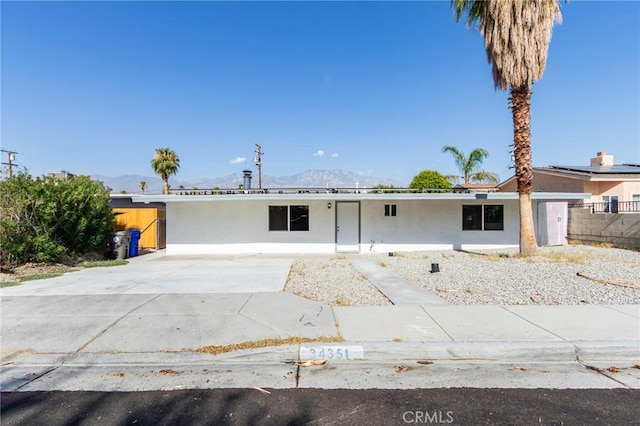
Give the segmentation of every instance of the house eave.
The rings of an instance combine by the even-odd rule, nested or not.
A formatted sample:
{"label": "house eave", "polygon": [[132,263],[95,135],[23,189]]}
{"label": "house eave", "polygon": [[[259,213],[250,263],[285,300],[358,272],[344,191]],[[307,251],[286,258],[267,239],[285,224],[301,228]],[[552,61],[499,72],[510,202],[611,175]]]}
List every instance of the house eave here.
{"label": "house eave", "polygon": [[575,172],[564,170],[559,170],[535,168],[532,171],[543,174],[585,181],[617,182],[623,181],[630,182],[640,182],[640,175],[618,174],[583,174],[579,172]]}
{"label": "house eave", "polygon": [[[216,195],[131,195],[133,203],[149,203],[153,202],[172,203],[199,202],[232,202],[255,201],[342,201],[369,201],[376,200],[389,201],[424,200],[518,200],[518,192],[496,192],[476,193],[413,193],[409,194],[397,193],[345,193],[313,193],[279,194],[275,193],[263,194],[245,194],[241,193]],[[531,196],[532,200],[577,200],[590,198],[591,194],[583,193],[537,192],[533,192]]]}

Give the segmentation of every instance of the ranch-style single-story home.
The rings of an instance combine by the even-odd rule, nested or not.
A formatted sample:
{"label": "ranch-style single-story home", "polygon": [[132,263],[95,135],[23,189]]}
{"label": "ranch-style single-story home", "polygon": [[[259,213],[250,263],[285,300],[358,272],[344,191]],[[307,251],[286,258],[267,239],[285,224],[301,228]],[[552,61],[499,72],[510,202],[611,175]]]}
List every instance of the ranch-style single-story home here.
{"label": "ranch-style single-story home", "polygon": [[[196,191],[166,195],[147,195],[131,196],[134,203],[166,202],[166,255],[269,253],[317,253],[357,252],[362,253],[460,249],[465,250],[516,247],[519,243],[518,193],[453,193],[365,192],[361,190],[276,190]],[[532,193],[532,204],[538,242],[542,245],[566,244],[567,220],[567,202],[588,198],[590,194],[568,193]]]}

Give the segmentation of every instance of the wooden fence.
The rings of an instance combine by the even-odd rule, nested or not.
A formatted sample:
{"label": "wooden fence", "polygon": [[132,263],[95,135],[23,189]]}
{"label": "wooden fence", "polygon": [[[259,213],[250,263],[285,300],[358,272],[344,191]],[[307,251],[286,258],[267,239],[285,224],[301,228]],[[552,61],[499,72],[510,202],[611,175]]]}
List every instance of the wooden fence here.
{"label": "wooden fence", "polygon": [[141,232],[139,247],[144,248],[161,249],[166,247],[166,211],[155,208],[114,208],[113,211],[116,215],[116,225],[118,230],[139,229]]}

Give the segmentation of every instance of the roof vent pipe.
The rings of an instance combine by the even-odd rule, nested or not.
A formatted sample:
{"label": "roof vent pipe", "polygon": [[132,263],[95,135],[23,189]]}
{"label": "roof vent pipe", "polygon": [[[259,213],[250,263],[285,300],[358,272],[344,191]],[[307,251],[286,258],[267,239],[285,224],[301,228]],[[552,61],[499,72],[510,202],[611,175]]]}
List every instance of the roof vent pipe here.
{"label": "roof vent pipe", "polygon": [[243,185],[243,189],[247,190],[251,189],[251,185],[252,171],[250,170],[243,170],[243,176],[244,180]]}

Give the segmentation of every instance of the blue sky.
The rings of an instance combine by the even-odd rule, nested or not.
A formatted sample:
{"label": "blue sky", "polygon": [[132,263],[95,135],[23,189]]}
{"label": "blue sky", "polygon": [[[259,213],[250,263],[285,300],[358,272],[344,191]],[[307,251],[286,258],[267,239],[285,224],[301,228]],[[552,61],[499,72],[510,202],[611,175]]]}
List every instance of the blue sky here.
{"label": "blue sky", "polygon": [[[343,169],[408,183],[423,168],[451,174],[456,172],[452,157],[441,152],[442,145],[453,145],[466,152],[480,146],[490,151],[484,167],[505,179],[511,176],[509,146],[512,142],[512,125],[506,92],[495,91],[480,34],[456,23],[447,1],[410,2],[1,2],[1,148],[19,152],[16,161],[35,175],[56,171],[112,176],[128,174],[153,175],[149,165],[155,149],[166,146],[176,151],[182,161],[178,178],[220,177],[253,166],[254,144],[262,144],[264,175],[288,176],[310,169]],[[640,2],[597,2],[575,1],[562,5],[563,23],[554,29],[545,76],[535,84],[532,105],[533,165],[587,165],[598,150],[614,154],[616,163],[640,162]]]}

